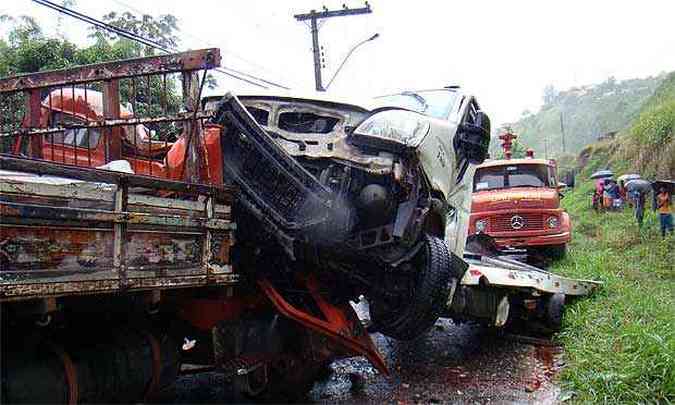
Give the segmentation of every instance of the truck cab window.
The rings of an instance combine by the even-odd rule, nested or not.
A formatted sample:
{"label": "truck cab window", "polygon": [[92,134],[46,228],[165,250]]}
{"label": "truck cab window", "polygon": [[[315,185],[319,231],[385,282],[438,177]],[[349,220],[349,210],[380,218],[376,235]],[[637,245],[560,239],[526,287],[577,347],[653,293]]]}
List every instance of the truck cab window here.
{"label": "truck cab window", "polygon": [[[82,148],[95,148],[99,141],[101,132],[99,128],[90,129],[80,128],[69,128],[64,131],[45,135],[44,142],[56,145],[75,146]],[[84,125],[85,122],[69,115],[58,112],[52,112],[50,119],[50,126],[54,127],[59,126],[80,125]]]}

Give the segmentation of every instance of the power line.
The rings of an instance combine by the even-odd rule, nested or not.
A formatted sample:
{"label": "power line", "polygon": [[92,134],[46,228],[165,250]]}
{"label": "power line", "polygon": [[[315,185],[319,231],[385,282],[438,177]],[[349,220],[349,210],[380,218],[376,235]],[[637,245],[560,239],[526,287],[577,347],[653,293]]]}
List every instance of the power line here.
{"label": "power line", "polygon": [[[191,34],[188,32],[181,30],[180,31],[182,34],[206,45],[210,47],[221,47],[221,53],[225,53],[230,55],[258,69],[267,71],[274,74],[279,72],[274,72],[266,67],[262,65],[244,57],[230,50],[223,48],[215,42],[209,41]],[[138,8],[120,0],[111,0],[115,3],[130,10],[142,15],[147,15],[150,14]],[[227,68],[231,70],[231,68]]]}
{"label": "power line", "polygon": [[[159,43],[118,27],[113,26],[104,22],[71,9],[55,4],[48,0],[32,0],[32,1],[44,6],[95,26],[118,35],[138,42],[150,47],[167,53],[171,53],[177,51],[166,47]],[[214,69],[220,72],[235,79],[240,80],[259,87],[268,89],[268,87],[244,78],[238,76],[221,69]]]}
{"label": "power line", "polygon": [[[54,10],[118,35],[138,42],[150,47],[166,53],[172,53],[178,50],[169,48],[157,42],[99,20],[71,9],[59,5],[47,0],[31,0],[34,2]],[[269,87],[240,76],[245,76],[261,82],[285,89],[289,89],[288,87],[230,68],[225,67],[213,69],[235,79],[263,88],[268,89]]]}

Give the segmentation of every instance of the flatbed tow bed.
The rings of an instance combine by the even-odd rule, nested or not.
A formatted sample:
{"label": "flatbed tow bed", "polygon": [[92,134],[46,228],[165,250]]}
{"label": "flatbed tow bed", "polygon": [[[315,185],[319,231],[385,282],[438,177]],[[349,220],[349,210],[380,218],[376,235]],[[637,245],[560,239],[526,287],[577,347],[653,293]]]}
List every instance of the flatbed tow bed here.
{"label": "flatbed tow bed", "polygon": [[503,328],[518,322],[533,331],[548,333],[556,332],[560,330],[566,297],[575,297],[589,295],[603,284],[597,281],[567,278],[525,263],[510,258],[506,255],[498,255],[476,254],[468,252],[463,256],[467,268],[448,304],[448,314],[452,319],[478,321],[497,328]]}
{"label": "flatbed tow bed", "polygon": [[470,267],[461,280],[461,285],[468,286],[478,286],[486,284],[496,288],[504,288],[523,289],[546,294],[561,294],[573,296],[580,296],[589,294],[603,283],[597,281],[567,278],[524,263],[503,257],[493,257],[469,254],[464,257]]}

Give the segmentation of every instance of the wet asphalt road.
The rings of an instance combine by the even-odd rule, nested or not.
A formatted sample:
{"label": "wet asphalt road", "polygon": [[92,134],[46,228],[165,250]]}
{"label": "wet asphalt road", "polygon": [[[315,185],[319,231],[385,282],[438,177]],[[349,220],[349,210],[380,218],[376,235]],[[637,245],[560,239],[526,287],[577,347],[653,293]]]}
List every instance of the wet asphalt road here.
{"label": "wet asphalt road", "polygon": [[[332,364],[335,371],[328,381],[317,383],[310,396],[311,402],[328,403],[340,402],[351,403],[447,403],[554,403],[559,391],[551,380],[561,360],[560,348],[545,346],[537,347],[494,336],[483,328],[476,325],[456,325],[448,320],[440,320],[427,336],[412,342],[399,342],[375,333],[374,338],[391,371],[389,378],[379,374],[364,359],[349,359]],[[352,380],[358,380],[356,389],[352,389]]]}
{"label": "wet asphalt road", "polygon": [[[333,371],[326,380],[317,382],[305,400],[309,403],[414,403],[549,404],[556,403],[560,391],[554,380],[563,363],[562,349],[548,344],[530,344],[508,336],[499,336],[476,324],[454,324],[451,320],[441,319],[426,335],[412,342],[400,342],[376,333],[372,337],[390,369],[390,376],[383,376],[363,358],[344,359],[331,364]],[[223,378],[215,373],[183,377],[178,381],[177,403],[215,403],[232,402],[223,386]],[[354,307],[361,318],[368,315],[365,304],[361,303]],[[550,263],[535,259],[529,263],[544,268]],[[285,398],[279,398],[279,402],[285,402]]]}
{"label": "wet asphalt road", "polygon": [[[552,381],[563,357],[560,348],[545,345],[537,346],[494,335],[478,325],[468,324],[455,325],[451,320],[441,319],[426,336],[411,342],[400,342],[378,334],[372,335],[391,372],[390,376],[382,375],[363,358],[345,359],[332,364],[333,374],[326,380],[317,382],[306,399],[307,403],[501,403],[555,403],[560,390]],[[223,387],[223,378],[214,374],[181,377],[178,384],[177,403],[221,403],[230,401]]]}

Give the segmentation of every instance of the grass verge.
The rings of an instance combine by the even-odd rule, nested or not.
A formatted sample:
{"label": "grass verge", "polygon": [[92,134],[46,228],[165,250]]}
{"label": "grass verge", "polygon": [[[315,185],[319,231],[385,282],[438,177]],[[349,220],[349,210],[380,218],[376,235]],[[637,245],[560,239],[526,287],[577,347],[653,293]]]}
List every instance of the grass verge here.
{"label": "grass verge", "polygon": [[564,318],[564,329],[556,338],[565,345],[567,365],[561,375],[563,388],[578,403],[666,403],[675,402],[675,238],[660,239],[656,214],[650,211],[646,217],[644,228],[640,232],[629,208],[625,212],[597,214],[590,207],[591,182],[584,182],[562,201],[573,219],[574,235],[568,257],[554,266],[554,271],[565,276],[598,280],[604,283],[603,288],[589,298],[582,298],[568,305]]}

